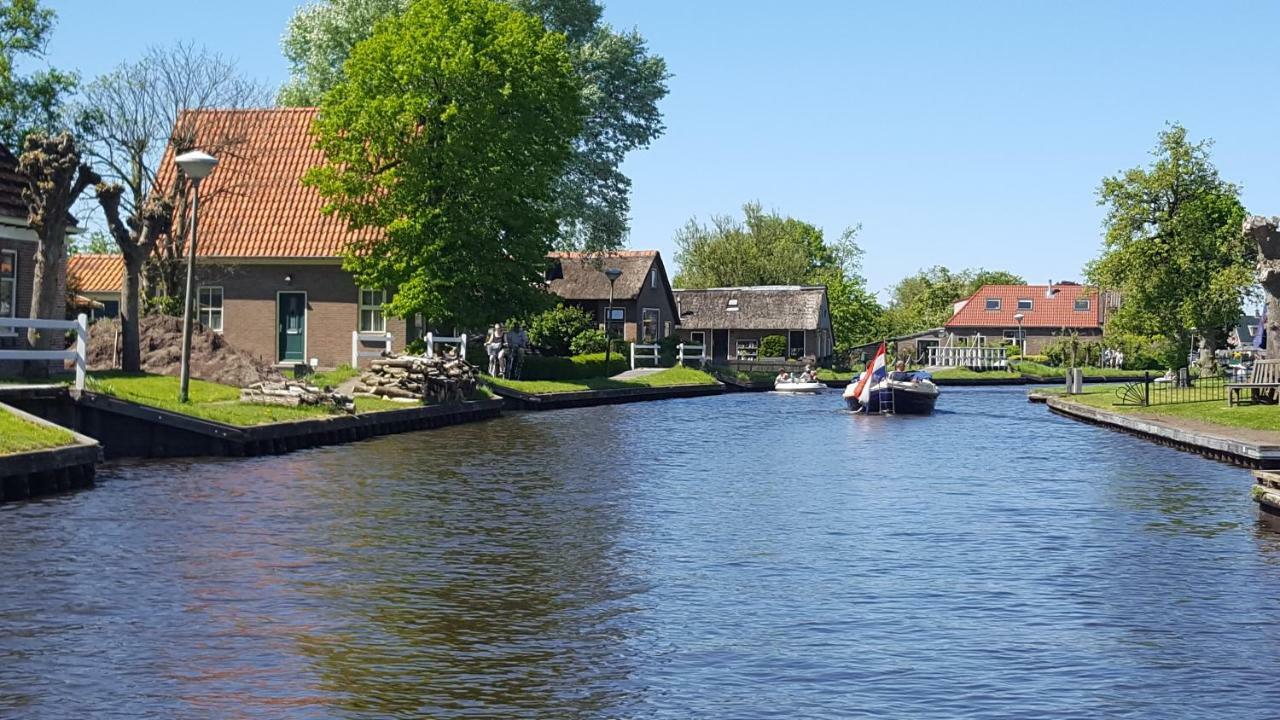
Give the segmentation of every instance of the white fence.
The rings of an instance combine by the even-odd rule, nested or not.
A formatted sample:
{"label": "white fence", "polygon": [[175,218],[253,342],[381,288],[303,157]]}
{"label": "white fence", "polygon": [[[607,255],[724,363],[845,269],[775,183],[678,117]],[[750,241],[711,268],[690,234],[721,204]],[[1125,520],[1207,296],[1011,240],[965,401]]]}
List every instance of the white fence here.
{"label": "white fence", "polygon": [[[351,368],[359,368],[359,359],[363,357],[381,357],[384,353],[391,354],[393,337],[391,333],[362,333],[358,331],[352,331]],[[383,347],[377,350],[364,350],[365,344],[381,342]]]}
{"label": "white fence", "polygon": [[688,360],[696,360],[701,364],[705,363],[708,359],[705,344],[693,344],[681,343],[677,346],[678,352],[678,363],[682,365]]}
{"label": "white fence", "polygon": [[78,391],[84,389],[87,366],[86,354],[88,337],[88,322],[87,315],[81,313],[76,320],[53,320],[14,318],[0,318],[0,331],[10,328],[32,328],[40,330],[55,330],[63,332],[73,329],[77,335],[74,350],[0,349],[0,360],[37,361],[62,361],[71,360],[75,361],[76,374],[75,387]]}
{"label": "white fence", "polygon": [[630,348],[630,366],[634,371],[638,360],[651,360],[654,367],[658,367],[660,355],[660,346],[657,344],[635,344],[633,343]]}
{"label": "white fence", "polygon": [[1006,351],[1004,347],[993,348],[978,346],[947,346],[929,348],[929,360],[928,365],[934,367],[965,367],[975,369],[990,369],[1007,367]]}
{"label": "white fence", "polygon": [[464,333],[459,336],[455,337],[436,336],[432,333],[428,332],[425,337],[426,353],[428,357],[434,357],[434,349],[436,344],[457,344],[459,347],[459,356],[465,359],[466,355],[467,334]]}

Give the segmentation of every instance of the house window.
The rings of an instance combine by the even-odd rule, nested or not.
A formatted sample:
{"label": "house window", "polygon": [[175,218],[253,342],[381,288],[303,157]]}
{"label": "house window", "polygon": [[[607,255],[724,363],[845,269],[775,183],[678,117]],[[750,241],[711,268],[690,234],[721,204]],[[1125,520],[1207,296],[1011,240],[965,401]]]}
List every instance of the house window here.
{"label": "house window", "polygon": [[1020,310],[1029,311],[1033,309],[1033,300],[1028,298],[1020,298],[1017,302],[1017,309]]}
{"label": "house window", "polygon": [[657,289],[658,285],[657,280],[657,273],[656,269],[650,269],[650,284],[652,289]]}
{"label": "house window", "polygon": [[1001,309],[1001,299],[997,298],[987,298],[985,302],[985,309],[988,311],[997,311]]}
{"label": "house window", "polygon": [[1091,306],[1090,299],[1086,298],[1082,298],[1074,300],[1074,310],[1078,312],[1085,312],[1089,311]]}
{"label": "house window", "polygon": [[671,321],[665,321],[663,324],[663,337],[670,337],[673,332],[673,326]]}
{"label": "house window", "polygon": [[359,292],[360,299],[359,306],[359,333],[381,333],[386,331],[386,325],[382,307],[385,302],[385,291],[380,289],[372,289],[362,288]]}
{"label": "house window", "polygon": [[705,346],[705,335],[703,331],[694,331],[689,333],[689,345]]}
{"label": "house window", "polygon": [[[16,251],[0,251],[0,317],[15,317],[17,310],[17,299],[16,295],[17,285],[17,256]],[[13,334],[13,328],[0,328],[0,334]]]}
{"label": "house window", "polygon": [[1019,331],[1015,330],[1003,330],[1003,336],[1006,341],[1017,341],[1019,336]]}
{"label": "house window", "polygon": [[200,286],[198,290],[198,320],[205,327],[215,332],[221,332],[223,328],[224,303],[223,288],[215,286]]}
{"label": "house window", "polygon": [[609,322],[625,322],[625,307],[614,306],[606,309],[606,317]]}
{"label": "house window", "polygon": [[735,297],[734,299],[728,299],[727,311],[733,311],[735,312],[739,310],[738,301]]}
{"label": "house window", "polygon": [[647,343],[655,343],[658,338],[658,331],[660,323],[660,311],[655,308],[644,308],[642,311],[642,342]]}

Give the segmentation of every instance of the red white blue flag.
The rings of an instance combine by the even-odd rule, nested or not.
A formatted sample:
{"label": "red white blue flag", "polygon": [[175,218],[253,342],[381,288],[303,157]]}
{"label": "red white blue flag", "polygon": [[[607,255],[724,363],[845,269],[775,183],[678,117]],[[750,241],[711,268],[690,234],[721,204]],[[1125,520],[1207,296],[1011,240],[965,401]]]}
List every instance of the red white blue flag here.
{"label": "red white blue flag", "polygon": [[886,345],[882,342],[867,367],[860,376],[852,394],[857,397],[859,402],[864,406],[868,405],[871,400],[871,388],[887,378],[886,359]]}

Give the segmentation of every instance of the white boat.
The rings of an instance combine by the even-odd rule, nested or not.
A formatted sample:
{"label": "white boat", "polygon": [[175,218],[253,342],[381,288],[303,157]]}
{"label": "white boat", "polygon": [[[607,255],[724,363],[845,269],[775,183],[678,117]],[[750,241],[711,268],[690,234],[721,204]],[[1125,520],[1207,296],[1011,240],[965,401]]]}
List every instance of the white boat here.
{"label": "white boat", "polygon": [[778,392],[803,393],[811,393],[818,392],[826,388],[825,384],[818,382],[807,382],[791,381],[783,382],[775,381],[774,390]]}

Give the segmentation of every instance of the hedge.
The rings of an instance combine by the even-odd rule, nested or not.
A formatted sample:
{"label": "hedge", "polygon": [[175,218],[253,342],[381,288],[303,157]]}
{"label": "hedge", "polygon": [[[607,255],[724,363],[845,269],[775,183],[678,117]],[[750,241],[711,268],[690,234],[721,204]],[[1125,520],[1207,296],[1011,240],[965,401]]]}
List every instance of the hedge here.
{"label": "hedge", "polygon": [[597,353],[567,357],[559,357],[527,355],[524,361],[520,380],[577,380],[612,376],[630,369],[629,360],[627,355],[614,352],[606,370],[604,353]]}

